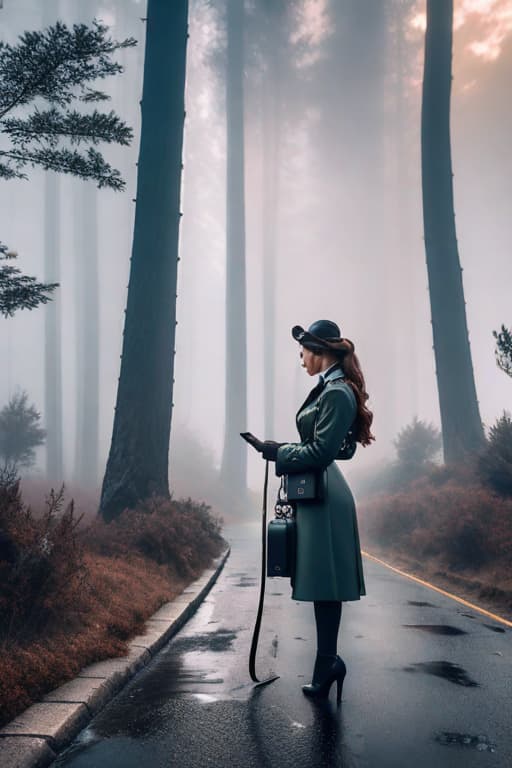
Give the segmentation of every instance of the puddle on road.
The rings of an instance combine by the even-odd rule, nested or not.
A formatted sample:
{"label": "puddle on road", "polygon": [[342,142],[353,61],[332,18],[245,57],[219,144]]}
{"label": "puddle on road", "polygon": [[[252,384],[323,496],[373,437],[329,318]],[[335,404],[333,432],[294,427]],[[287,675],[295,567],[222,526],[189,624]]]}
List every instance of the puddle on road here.
{"label": "puddle on road", "polygon": [[179,636],[173,641],[172,648],[177,653],[186,653],[192,651],[205,651],[222,652],[226,650],[231,649],[233,641],[237,638],[237,632],[241,630],[232,630],[220,628],[210,633],[198,634],[180,637]]}
{"label": "puddle on road", "polygon": [[479,751],[487,751],[494,752],[496,749],[496,745],[490,741],[486,735],[473,735],[456,732],[443,731],[434,736],[435,740],[443,745],[454,744],[460,745],[465,747],[474,748]]}
{"label": "puddle on road", "polygon": [[233,585],[233,586],[240,587],[247,587],[254,586],[257,582],[257,578],[255,577],[251,577],[244,575],[242,575],[239,582]]}
{"label": "puddle on road", "polygon": [[407,600],[407,604],[420,607],[438,607],[426,601],[413,601],[409,600],[408,602]]}
{"label": "puddle on road", "polygon": [[470,678],[465,669],[458,665],[447,661],[432,661],[430,662],[417,662],[403,668],[404,671],[411,672],[422,671],[440,677],[456,684],[468,687],[476,687],[480,684]]}
{"label": "puddle on road", "polygon": [[402,624],[403,627],[411,628],[415,628],[430,632],[434,634],[447,635],[457,635],[468,634],[467,632],[456,627],[449,625],[440,625],[418,624]]}
{"label": "puddle on road", "polygon": [[234,585],[236,587],[252,587],[256,585],[256,581],[252,582],[240,582]]}
{"label": "puddle on road", "polygon": [[190,696],[196,699],[202,703],[210,703],[218,701],[219,699],[218,697],[210,695],[211,694],[197,693],[191,693]]}
{"label": "puddle on road", "polygon": [[506,631],[504,628],[494,625],[483,623],[483,626],[488,628],[495,632],[500,633],[505,633]]}

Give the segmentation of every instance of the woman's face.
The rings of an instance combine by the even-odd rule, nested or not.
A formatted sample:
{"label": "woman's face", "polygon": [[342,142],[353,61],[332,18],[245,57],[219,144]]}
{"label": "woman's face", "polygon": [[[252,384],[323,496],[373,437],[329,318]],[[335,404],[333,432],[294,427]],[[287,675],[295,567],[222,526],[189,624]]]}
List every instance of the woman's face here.
{"label": "woman's face", "polygon": [[318,374],[321,370],[322,366],[322,355],[316,355],[310,350],[302,346],[301,345],[300,352],[300,356],[303,361],[303,366],[307,371],[310,376]]}

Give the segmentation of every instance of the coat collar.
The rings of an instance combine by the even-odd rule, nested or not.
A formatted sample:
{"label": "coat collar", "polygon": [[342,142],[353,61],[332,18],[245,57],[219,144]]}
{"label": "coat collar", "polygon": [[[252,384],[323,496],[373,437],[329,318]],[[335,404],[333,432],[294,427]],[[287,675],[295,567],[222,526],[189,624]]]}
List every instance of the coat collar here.
{"label": "coat collar", "polygon": [[340,363],[336,362],[327,369],[319,374],[319,381],[328,381],[332,379],[342,377],[344,378],[344,374]]}
{"label": "coat collar", "polygon": [[[340,364],[337,362],[327,369],[319,374],[319,379],[316,386],[318,386],[322,381],[327,382],[337,378],[345,377]],[[315,388],[308,394],[306,399],[300,407],[297,413],[297,415],[315,399],[316,399]]]}

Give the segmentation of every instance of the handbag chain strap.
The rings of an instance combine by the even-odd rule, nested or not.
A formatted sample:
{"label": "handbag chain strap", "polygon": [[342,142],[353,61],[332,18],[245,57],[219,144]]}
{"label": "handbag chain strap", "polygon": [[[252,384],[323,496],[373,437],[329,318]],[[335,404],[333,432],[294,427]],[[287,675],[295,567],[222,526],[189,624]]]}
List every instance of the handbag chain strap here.
{"label": "handbag chain strap", "polygon": [[284,476],[282,474],[280,486],[278,492],[278,497],[274,508],[275,519],[292,519],[295,514],[295,508],[292,502],[289,502],[284,495]]}

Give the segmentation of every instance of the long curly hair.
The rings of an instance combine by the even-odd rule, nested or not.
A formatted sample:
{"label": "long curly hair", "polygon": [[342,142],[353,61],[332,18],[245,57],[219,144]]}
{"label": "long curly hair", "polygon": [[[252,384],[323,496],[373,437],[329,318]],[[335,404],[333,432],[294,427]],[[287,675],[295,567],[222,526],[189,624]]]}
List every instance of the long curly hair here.
{"label": "long curly hair", "polygon": [[355,440],[364,446],[368,446],[375,438],[370,429],[373,419],[373,413],[366,407],[366,402],[369,398],[366,387],[364,378],[358,358],[355,352],[355,346],[353,342],[345,337],[336,339],[322,339],[323,350],[315,349],[313,345],[303,344],[316,354],[323,354],[330,351],[337,357],[341,365],[347,382],[351,387],[356,398],[357,406],[357,413],[352,430]]}

